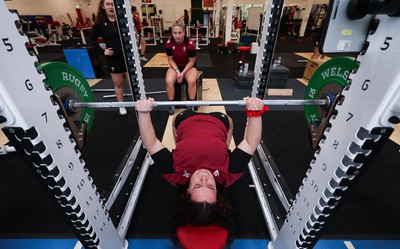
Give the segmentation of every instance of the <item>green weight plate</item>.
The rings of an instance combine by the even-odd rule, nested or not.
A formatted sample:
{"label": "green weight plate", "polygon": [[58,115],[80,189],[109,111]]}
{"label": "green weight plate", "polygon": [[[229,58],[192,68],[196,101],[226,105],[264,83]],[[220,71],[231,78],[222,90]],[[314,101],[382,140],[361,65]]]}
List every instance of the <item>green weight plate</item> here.
{"label": "green weight plate", "polygon": [[[323,98],[326,94],[331,94],[334,96],[339,93],[340,93],[343,88],[351,83],[348,77],[353,69],[355,69],[359,66],[355,59],[351,57],[336,57],[338,58],[333,58],[324,63],[315,71],[310,80],[306,89],[305,96],[305,100],[315,99],[319,99]],[[325,107],[321,106],[313,105],[306,105],[304,111],[307,124],[309,125],[313,123],[319,123],[325,115],[327,111]]]}
{"label": "green weight plate", "polygon": [[[36,68],[40,71],[43,71],[46,76],[45,83],[47,85],[51,88],[53,92],[58,94],[63,102],[69,98],[74,98],[78,102],[93,102],[93,98],[92,94],[91,89],[87,81],[81,73],[76,69],[70,65],[66,63],[60,62],[48,62],[40,65]],[[88,135],[92,127],[94,120],[94,110],[91,108],[79,108],[76,113],[71,113],[70,116],[72,118],[79,128],[80,125],[84,123],[86,124],[86,131]]]}

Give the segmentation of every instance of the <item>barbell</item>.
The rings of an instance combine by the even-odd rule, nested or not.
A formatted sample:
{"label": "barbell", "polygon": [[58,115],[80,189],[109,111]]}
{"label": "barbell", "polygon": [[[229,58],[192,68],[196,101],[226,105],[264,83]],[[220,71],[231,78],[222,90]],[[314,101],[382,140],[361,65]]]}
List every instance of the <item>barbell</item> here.
{"label": "barbell", "polygon": [[[186,107],[195,106],[245,106],[246,101],[242,100],[223,100],[221,101],[156,101],[152,102],[153,107],[166,106],[188,106]],[[135,107],[137,102],[77,102],[73,99],[69,99],[65,104],[72,110],[83,108],[90,108],[99,109],[106,108]],[[287,100],[282,99],[270,100],[263,100],[264,105],[274,105],[287,106],[308,105],[312,105],[329,106],[331,100],[327,98],[326,99],[294,100],[295,99]]]}
{"label": "barbell", "polygon": [[[135,107],[136,102],[94,102],[91,89],[87,81],[81,73],[73,67],[63,62],[49,62],[37,66],[38,70],[44,72],[46,79],[44,82],[53,91],[56,96],[57,101],[65,113],[64,116],[77,126],[77,131],[73,136],[78,140],[82,140],[82,134],[88,134],[93,126],[94,118],[94,109],[129,107]],[[354,59],[350,57],[338,57],[330,60],[321,65],[314,73],[309,82],[305,92],[305,99],[279,99],[263,100],[265,105],[295,106],[299,105],[303,105],[307,123],[310,128],[311,139],[314,145],[321,138],[322,131],[325,127],[320,126],[323,120],[333,107],[336,97],[344,87],[350,84],[348,77],[352,70],[356,69],[358,65]],[[224,100],[220,101],[153,101],[153,107],[166,106],[245,106],[245,100]]]}

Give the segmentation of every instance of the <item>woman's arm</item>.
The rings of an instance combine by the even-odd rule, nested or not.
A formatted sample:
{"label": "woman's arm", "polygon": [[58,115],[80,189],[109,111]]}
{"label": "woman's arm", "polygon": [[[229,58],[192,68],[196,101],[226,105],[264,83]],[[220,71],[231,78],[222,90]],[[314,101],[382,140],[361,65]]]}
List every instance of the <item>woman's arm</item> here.
{"label": "woman's arm", "polygon": [[150,113],[153,108],[152,101],[153,103],[154,99],[149,99],[147,100],[138,100],[136,103],[136,109],[138,112],[138,121],[139,129],[143,144],[151,156],[165,147],[161,142],[156,136]]}
{"label": "woman's arm", "polygon": [[92,29],[88,38],[88,44],[93,47],[97,46],[98,48],[98,39],[101,35],[101,26],[97,23],[92,26]]}
{"label": "woman's arm", "polygon": [[[170,65],[170,67],[176,74],[176,80],[178,83],[182,83],[183,79],[183,75],[180,71],[177,65],[173,59],[173,56],[167,56],[169,65]],[[170,69],[167,70],[170,71]]]}
{"label": "woman's arm", "polygon": [[[240,144],[236,147],[251,155],[254,153],[257,147],[261,140],[262,130],[262,119],[261,115],[255,115],[247,118],[247,124],[245,132],[244,138]],[[250,111],[261,111],[261,114],[264,110],[264,104],[262,100],[258,98],[245,98],[246,102],[246,109]]]}
{"label": "woman's arm", "polygon": [[[112,48],[107,48],[101,47],[99,43],[98,42],[98,38],[102,36],[102,29],[100,24],[94,24],[92,28],[92,30],[89,36],[88,43],[90,46],[94,47],[97,52],[102,53],[106,56],[111,56],[115,53],[114,52]],[[105,44],[104,40],[103,43]]]}
{"label": "woman's arm", "polygon": [[171,68],[176,71],[179,71],[178,67],[173,58],[173,55],[169,56],[168,54],[167,56],[168,62]]}

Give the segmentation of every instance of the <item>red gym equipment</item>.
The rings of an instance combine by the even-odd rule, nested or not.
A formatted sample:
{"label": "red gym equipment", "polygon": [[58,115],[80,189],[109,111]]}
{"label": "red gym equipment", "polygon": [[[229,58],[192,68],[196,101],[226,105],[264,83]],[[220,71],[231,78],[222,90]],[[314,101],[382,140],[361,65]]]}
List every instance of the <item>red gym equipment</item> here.
{"label": "red gym equipment", "polygon": [[241,52],[242,52],[242,58],[241,60],[244,65],[244,60],[245,52],[247,52],[251,50],[251,47],[249,46],[240,46],[236,48]]}
{"label": "red gym equipment", "polygon": [[83,44],[86,44],[85,33],[90,32],[92,28],[92,24],[89,18],[87,16],[85,20],[86,21],[84,21],[81,9],[76,7],[77,19],[76,25],[73,21],[70,14],[68,13],[67,12],[67,17],[68,17],[72,26],[71,27],[72,31],[76,31],[72,34],[76,36],[77,31],[79,31],[82,41]]}

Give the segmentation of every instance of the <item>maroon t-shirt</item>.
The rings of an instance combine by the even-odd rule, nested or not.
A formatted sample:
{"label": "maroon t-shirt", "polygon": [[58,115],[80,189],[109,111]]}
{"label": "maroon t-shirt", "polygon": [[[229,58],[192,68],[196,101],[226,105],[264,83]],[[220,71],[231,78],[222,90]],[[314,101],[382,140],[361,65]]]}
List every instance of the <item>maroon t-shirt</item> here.
{"label": "maroon t-shirt", "polygon": [[189,60],[189,58],[192,58],[196,56],[196,47],[195,42],[191,39],[187,37],[185,37],[183,42],[181,44],[177,44],[173,38],[174,37],[170,37],[166,43],[166,52],[167,56],[173,56],[173,60],[174,60],[178,67],[184,67],[188,64]]}
{"label": "maroon t-shirt", "polygon": [[[184,185],[195,171],[199,169],[207,169],[213,174],[216,181],[228,187],[242,176],[242,170],[236,173],[229,172],[230,160],[230,153],[226,143],[227,137],[227,128],[220,120],[212,116],[206,115],[196,115],[183,120],[179,125],[176,131],[176,147],[172,154],[173,160],[173,172],[162,176],[174,186],[179,185]],[[249,155],[244,158],[244,165],[250,159],[251,155]]]}

